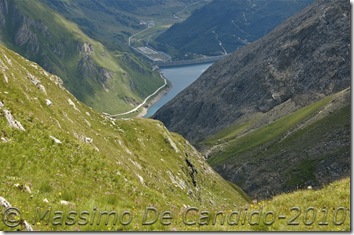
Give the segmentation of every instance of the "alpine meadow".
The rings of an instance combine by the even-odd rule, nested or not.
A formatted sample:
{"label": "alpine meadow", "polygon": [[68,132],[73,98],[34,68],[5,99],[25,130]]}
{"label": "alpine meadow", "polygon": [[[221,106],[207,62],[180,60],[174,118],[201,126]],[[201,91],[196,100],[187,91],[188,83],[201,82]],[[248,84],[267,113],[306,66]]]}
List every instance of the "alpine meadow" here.
{"label": "alpine meadow", "polygon": [[[0,0],[0,231],[135,232],[139,231],[266,232],[351,232],[351,8],[347,0],[48,0]],[[174,96],[171,100],[165,101],[151,118],[144,117],[151,106],[167,94]],[[199,74],[175,96],[171,90],[190,78],[191,74]],[[208,65],[203,70],[193,65]],[[170,79],[172,72],[178,79]]]}

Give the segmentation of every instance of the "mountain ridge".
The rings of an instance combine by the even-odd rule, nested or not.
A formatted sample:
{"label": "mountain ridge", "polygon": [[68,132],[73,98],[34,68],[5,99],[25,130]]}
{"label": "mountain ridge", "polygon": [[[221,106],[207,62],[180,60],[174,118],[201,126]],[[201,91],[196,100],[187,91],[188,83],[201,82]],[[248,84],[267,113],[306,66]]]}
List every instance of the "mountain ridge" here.
{"label": "mountain ridge", "polygon": [[[112,120],[81,103],[64,88],[60,78],[45,71],[36,64],[5,48],[0,45],[0,161],[2,168],[0,175],[0,206],[3,211],[3,216],[10,210],[21,215],[0,220],[0,230],[5,231],[87,231],[294,231],[350,231],[350,178],[336,181],[319,190],[308,189],[276,196],[272,200],[252,201],[237,186],[224,180],[209,167],[197,150],[178,134],[170,133],[159,121],[137,118]],[[247,220],[248,216],[261,212],[280,213],[289,218],[295,216],[291,210],[295,203],[301,208],[307,208],[310,203],[318,213],[327,208],[334,208],[333,212],[328,212],[328,225],[301,223],[297,226],[290,226],[282,220],[272,222],[262,219],[257,223],[255,218]],[[243,219],[238,220],[235,214],[241,214]]]}
{"label": "mountain ridge", "polygon": [[[163,107],[155,114],[154,118],[161,120],[173,131],[179,132],[193,143],[200,141],[205,137],[231,124],[243,115],[254,112],[265,112],[290,99],[299,107],[306,105],[331,93],[340,91],[350,85],[349,47],[350,43],[349,22],[349,16],[348,7],[344,8],[343,4],[337,7],[332,6],[329,8],[344,12],[338,19],[331,15],[333,22],[328,26],[325,19],[313,21],[315,16],[310,15],[318,11],[317,7],[322,9],[326,6],[324,2],[317,1],[318,5],[313,5],[295,16],[289,19],[263,38],[250,45],[243,47],[222,61],[217,62],[201,75],[192,85]],[[327,33],[326,28],[331,27],[327,35],[316,39],[320,29]],[[302,17],[307,17],[307,28],[301,28]],[[300,43],[301,40],[308,40],[312,39],[313,44]],[[316,58],[314,67],[310,62],[312,57]],[[326,74],[329,65],[332,70],[331,74]],[[291,24],[295,24],[289,33],[289,28]],[[203,117],[208,117],[208,122],[203,121]],[[252,88],[253,93],[246,91]],[[238,65],[233,67],[228,66],[231,64]],[[256,53],[262,49],[262,54]],[[202,101],[208,99],[208,104]],[[209,101],[208,97],[215,97]],[[295,35],[292,39],[289,34]],[[190,128],[192,123],[194,131]],[[319,80],[311,79],[312,76]],[[325,57],[328,52],[332,52]],[[329,62],[329,58],[334,61]],[[181,110],[185,110],[182,115]],[[227,110],[228,114],[224,115]]]}
{"label": "mountain ridge", "polygon": [[[322,92],[305,93],[278,104],[284,97],[271,91],[270,97],[277,102],[256,103],[256,112],[246,113],[229,127],[215,131],[198,143],[197,148],[210,150],[207,159],[187,140],[179,134],[171,132],[158,120],[139,118],[128,118],[114,119],[83,104],[65,88],[65,79],[46,71],[38,64],[5,47],[0,45],[0,197],[1,216],[0,230],[9,231],[28,230],[28,221],[35,231],[224,231],[351,231],[350,210],[350,89],[347,85],[346,52],[342,58],[332,54],[338,46],[344,53],[348,50],[340,42],[332,47],[327,44],[319,50],[318,63],[330,56],[328,70],[340,64],[340,71],[327,75],[340,78],[318,87]],[[110,52],[100,43],[89,39],[77,44],[71,44],[73,51],[79,52],[80,74],[87,76],[101,74],[103,84],[112,79],[112,71],[102,69],[108,65],[120,71],[129,87],[138,90],[138,84],[129,81],[131,70],[145,73],[140,60],[126,53]],[[18,22],[27,22],[18,35],[18,43],[40,40],[31,30],[35,29],[47,34],[45,23],[38,21],[32,21],[28,18]],[[322,14],[324,28],[347,25],[344,19],[351,17],[344,14],[340,20],[333,20],[341,7],[346,10],[344,1],[339,1]],[[293,55],[291,48],[297,44],[289,43],[283,49],[287,55],[282,56],[279,65],[275,59],[266,78],[286,76],[278,71],[289,62],[282,59]],[[0,0],[0,13],[12,7],[2,3],[14,2]],[[118,57],[127,62],[118,66],[110,57]],[[313,85],[306,83],[296,88],[311,90]],[[138,101],[128,97],[124,97],[129,105]],[[318,215],[318,220],[310,221],[309,214]],[[338,39],[347,34],[344,30],[336,35]],[[34,55],[42,50],[34,45],[33,49]],[[304,32],[318,32],[309,26]],[[37,7],[30,4],[22,7],[29,7],[31,11]],[[60,17],[55,19],[65,23],[72,24]],[[287,220],[277,219],[277,215],[285,216]],[[4,22],[0,14],[0,30]],[[294,210],[302,215],[294,218]],[[62,51],[51,51],[59,56]],[[75,30],[79,38],[84,35]],[[227,75],[226,66],[222,72]],[[25,1],[33,4],[38,1]],[[323,7],[328,3],[322,0]]]}
{"label": "mountain ridge", "polygon": [[[222,61],[215,63],[190,86],[159,110],[153,117],[163,122],[170,131],[178,132],[198,148],[208,159],[209,164],[225,178],[240,186],[250,197],[265,198],[282,192],[299,188],[305,188],[309,185],[320,187],[336,179],[350,175],[350,101],[349,97],[350,91],[350,5],[345,1],[330,2],[319,0],[296,15],[290,18],[267,35],[255,42],[242,48]],[[304,142],[301,138],[308,140]]]}
{"label": "mountain ridge", "polygon": [[[81,31],[77,25],[69,21],[55,11],[38,1],[16,1],[0,0],[0,10],[4,13],[1,17],[1,40],[3,44],[45,67],[48,71],[60,76],[64,82],[64,86],[70,90],[77,98],[99,111],[104,111],[110,113],[115,113],[131,109],[164,83],[159,74],[134,56],[123,51],[110,51],[101,43],[92,39]],[[46,19],[54,19],[49,21]]]}
{"label": "mountain ridge", "polygon": [[[194,147],[180,136],[170,132],[158,121],[138,118],[114,120],[96,112],[80,102],[63,87],[60,78],[45,71],[36,64],[25,59],[0,45],[0,130],[0,161],[2,166],[0,195],[22,210],[24,218],[30,221],[36,216],[36,208],[44,208],[51,207],[65,212],[70,209],[78,211],[91,210],[95,208],[114,210],[128,209],[138,219],[143,219],[143,211],[148,207],[154,207],[160,210],[170,210],[176,214],[181,213],[188,205],[209,208],[224,208],[236,203],[240,205],[246,204],[248,199],[241,190],[237,191],[234,187],[211,169]],[[173,229],[157,223],[147,227],[137,222],[124,226],[117,224],[107,226],[102,223],[93,226],[63,225],[59,230],[117,230],[149,229],[166,230]],[[46,224],[43,220],[33,225],[35,230],[55,230],[59,228],[53,224]],[[1,220],[0,225],[1,231],[10,229]],[[176,222],[174,226],[184,228],[183,223]]]}
{"label": "mountain ridge", "polygon": [[231,53],[244,46],[260,38],[273,29],[287,18],[294,14],[313,2],[312,0],[290,1],[250,1],[242,1],[230,0],[228,1],[214,1],[193,12],[193,14],[183,22],[175,24],[161,34],[157,36],[152,45],[159,50],[172,53],[173,57],[176,57],[181,60],[191,58],[197,55],[205,55],[209,56],[222,55],[227,53]]}

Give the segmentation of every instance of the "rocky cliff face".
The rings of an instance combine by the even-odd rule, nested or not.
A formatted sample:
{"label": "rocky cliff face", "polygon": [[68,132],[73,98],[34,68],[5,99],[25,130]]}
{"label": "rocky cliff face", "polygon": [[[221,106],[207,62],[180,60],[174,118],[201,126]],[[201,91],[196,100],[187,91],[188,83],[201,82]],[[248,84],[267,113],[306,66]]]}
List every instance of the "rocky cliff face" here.
{"label": "rocky cliff face", "polygon": [[209,68],[199,79],[156,113],[155,118],[163,121],[168,128],[181,134],[198,146],[200,150],[204,151],[209,163],[225,178],[240,186],[250,196],[256,198],[265,198],[299,188],[320,187],[341,178],[350,176],[350,4],[345,0],[328,1],[320,0],[295,16],[289,19],[269,34],[258,41],[245,47]]}
{"label": "rocky cliff face", "polygon": [[226,59],[215,64],[206,71],[197,81],[158,111],[154,118],[163,121],[168,128],[181,134],[194,143],[231,125],[245,115],[260,112],[269,112],[275,107],[289,101],[293,102],[295,108],[286,112],[293,111],[321,98],[350,86],[350,6],[347,1],[339,0],[334,3],[327,1],[318,1],[295,16],[289,19],[270,33],[258,41],[240,49]]}

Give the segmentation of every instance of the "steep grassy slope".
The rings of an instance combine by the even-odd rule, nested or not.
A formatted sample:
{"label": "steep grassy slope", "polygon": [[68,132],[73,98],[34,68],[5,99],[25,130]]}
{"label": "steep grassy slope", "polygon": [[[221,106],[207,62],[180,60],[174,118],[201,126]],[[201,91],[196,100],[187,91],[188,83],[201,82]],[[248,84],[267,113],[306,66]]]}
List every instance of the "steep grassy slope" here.
{"label": "steep grassy slope", "polygon": [[162,85],[163,81],[158,74],[131,55],[120,51],[110,51],[100,43],[85,35],[77,25],[69,21],[43,4],[36,0],[23,1],[9,0],[0,0],[0,7],[0,23],[1,39],[2,43],[29,59],[38,63],[48,71],[63,78],[64,86],[81,101],[99,111],[104,111],[110,113],[117,113],[127,111],[133,108]]}
{"label": "steep grassy slope", "polygon": [[249,126],[242,129],[235,127],[228,128],[204,142],[204,148],[211,149],[208,153],[208,161],[222,176],[238,185],[254,198],[262,198],[298,188],[305,188],[310,185],[314,187],[319,187],[340,178],[350,176],[350,88],[337,94],[325,98],[273,122],[258,128],[254,128],[255,119],[249,119]]}
{"label": "steep grassy slope", "polygon": [[[258,231],[294,231],[294,230],[306,232],[313,231],[347,231],[347,232],[351,231],[351,183],[349,178],[345,178],[334,182],[319,190],[314,190],[310,189],[304,190],[299,190],[295,192],[279,195],[268,201],[260,201],[257,205],[251,206],[250,211],[261,211],[261,219],[258,225],[253,226],[251,230]],[[264,215],[268,212],[274,212],[268,214],[266,223],[272,223],[272,226],[264,226]],[[255,215],[253,220],[256,224],[258,219]],[[276,217],[273,224],[272,221],[272,216]]]}
{"label": "steep grassy slope", "polygon": [[[262,201],[249,204],[247,197],[238,187],[224,180],[211,169],[197,151],[185,140],[180,136],[169,132],[160,122],[146,119],[129,119],[113,120],[95,112],[78,101],[62,87],[60,78],[44,71],[39,66],[0,46],[0,166],[0,199],[5,198],[16,208],[20,209],[21,215],[4,217],[6,213],[15,211],[1,207],[0,230],[23,230],[23,220],[29,223],[34,230],[49,231],[54,230],[81,231],[148,230],[229,230],[238,231],[283,230],[311,230],[346,231],[350,229],[348,208],[350,192],[348,179],[337,182],[319,191],[302,191],[287,195],[278,196],[271,201]],[[258,223],[250,213],[261,210],[284,214],[289,220],[296,215],[290,209],[297,206],[304,210],[310,206],[314,207],[319,216],[314,224],[304,225],[303,221],[307,222],[304,212],[295,220],[299,225],[289,225],[289,221],[276,220],[272,225],[270,215]],[[156,217],[153,207],[158,211],[160,219],[150,225]],[[322,212],[326,208],[333,208],[325,218]],[[12,228],[5,224],[16,224],[18,220],[21,224]],[[328,226],[319,226],[318,222],[328,222]],[[150,212],[144,217],[146,211]]]}
{"label": "steep grassy slope", "polygon": [[[48,74],[37,65],[0,46],[0,107],[0,127],[1,131],[0,152],[0,164],[2,169],[0,175],[0,195],[8,200],[13,205],[21,209],[23,218],[29,221],[36,215],[38,206],[44,211],[50,206],[55,211],[62,210],[66,212],[70,210],[82,211],[87,210],[91,212],[96,208],[101,211],[105,210],[130,211],[134,218],[133,222],[126,226],[108,224],[80,226],[78,224],[58,226],[52,224],[46,225],[46,220],[36,221],[33,227],[37,230],[101,230],[134,229],[143,230],[158,229],[167,230],[184,228],[181,213],[189,206],[221,209],[234,204],[243,205],[247,202],[232,186],[215,173],[204,161],[197,151],[180,136],[169,133],[165,127],[157,121],[141,119],[130,119],[114,120],[99,115],[79,102],[61,86],[61,81],[58,77]],[[164,226],[158,223],[151,226],[142,226],[143,212],[147,206],[155,207],[160,211],[170,209],[176,218],[171,226]],[[0,230],[10,230],[4,224],[0,223]],[[70,205],[62,205],[61,200],[68,201]],[[197,225],[190,229],[199,229]],[[15,123],[12,128],[8,123]]]}
{"label": "steep grassy slope", "polygon": [[267,1],[259,0],[255,1],[231,0],[225,0],[221,1],[215,0],[196,11],[188,18],[183,22],[175,24],[155,39],[153,45],[157,48],[164,51],[172,53],[177,50],[174,56],[180,59],[191,57],[195,54],[210,55],[220,55],[226,53],[232,53],[237,49],[258,39],[268,33],[287,18],[309,5],[314,0],[287,1],[277,0]]}

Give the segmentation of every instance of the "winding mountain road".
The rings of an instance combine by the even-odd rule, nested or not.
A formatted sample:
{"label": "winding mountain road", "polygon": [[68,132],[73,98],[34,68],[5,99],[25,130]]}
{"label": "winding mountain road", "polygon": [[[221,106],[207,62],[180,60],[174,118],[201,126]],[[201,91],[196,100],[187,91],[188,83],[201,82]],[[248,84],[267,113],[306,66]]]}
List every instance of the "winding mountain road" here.
{"label": "winding mountain road", "polygon": [[167,85],[167,81],[166,78],[164,78],[162,74],[160,73],[161,78],[163,78],[164,80],[164,85],[163,85],[157,89],[157,90],[146,98],[145,99],[143,102],[133,109],[127,112],[111,115],[109,116],[112,118],[117,118],[115,117],[126,115],[132,113],[136,111],[140,108],[145,105],[148,100],[155,95],[162,89]]}
{"label": "winding mountain road", "polygon": [[[129,111],[122,113],[110,115],[108,115],[112,118],[116,118],[116,117],[125,115],[130,114],[137,111],[140,108],[145,105],[148,100],[155,95],[162,89],[167,85],[167,81],[161,73],[160,74],[161,78],[164,80],[164,84],[160,87],[154,92],[145,98],[145,100],[140,104],[136,107]],[[132,35],[128,38],[128,46],[136,50],[137,49],[132,46],[131,47],[132,38],[146,31],[152,27],[153,26],[148,25],[147,28],[144,29]],[[174,18],[178,18],[184,20],[176,15],[179,14],[184,11],[189,7],[193,5],[197,4],[201,2],[207,1],[209,0],[200,0],[187,5],[181,10],[173,15]],[[149,41],[149,39],[147,43],[148,45]]]}
{"label": "winding mountain road", "polygon": [[187,8],[191,6],[199,3],[202,2],[209,1],[207,0],[199,0],[201,1],[194,2],[185,6],[182,10],[179,11],[174,14],[173,13],[173,18],[176,19],[184,20],[184,19],[178,16],[177,15],[181,13],[187,9]]}

